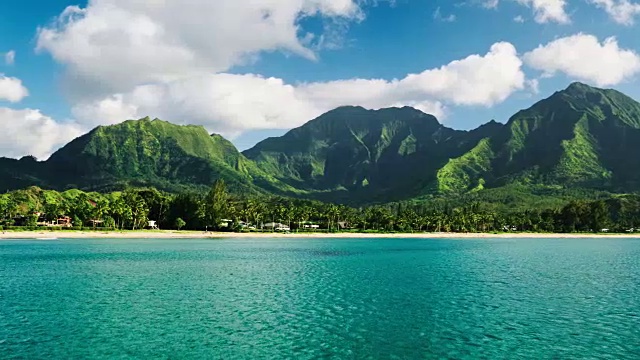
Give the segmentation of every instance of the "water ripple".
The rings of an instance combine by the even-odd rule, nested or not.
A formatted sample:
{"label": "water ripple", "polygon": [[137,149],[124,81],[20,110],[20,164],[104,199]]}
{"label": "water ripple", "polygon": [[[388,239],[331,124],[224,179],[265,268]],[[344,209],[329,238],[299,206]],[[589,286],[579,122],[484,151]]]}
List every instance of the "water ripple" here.
{"label": "water ripple", "polygon": [[0,358],[16,359],[121,358],[186,358],[229,359],[266,358],[405,359],[409,358],[496,359],[580,358],[585,359],[640,359],[640,284],[640,242],[628,240],[535,240],[431,241],[410,239],[376,240],[336,240],[252,239],[223,241],[187,240],[155,241],[68,240],[57,242],[0,242]]}

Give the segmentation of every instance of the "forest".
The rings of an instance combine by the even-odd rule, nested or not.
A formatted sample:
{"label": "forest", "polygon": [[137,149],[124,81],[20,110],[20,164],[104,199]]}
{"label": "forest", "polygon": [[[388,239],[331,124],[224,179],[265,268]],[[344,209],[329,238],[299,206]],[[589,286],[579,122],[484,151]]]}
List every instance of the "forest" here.
{"label": "forest", "polygon": [[570,200],[562,205],[546,208],[533,207],[511,211],[483,201],[427,201],[355,207],[309,200],[272,196],[241,196],[230,193],[223,181],[216,181],[208,192],[188,192],[173,194],[150,188],[128,188],[124,191],[105,194],[75,190],[60,192],[32,187],[0,195],[0,226],[4,230],[80,229],[87,230],[135,230],[149,228],[150,221],[160,229],[206,231],[251,231],[398,232],[454,232],[458,233],[479,232],[488,233],[503,232],[596,233],[609,232],[624,233],[635,232],[640,225],[640,194],[612,195],[607,198],[594,200]]}

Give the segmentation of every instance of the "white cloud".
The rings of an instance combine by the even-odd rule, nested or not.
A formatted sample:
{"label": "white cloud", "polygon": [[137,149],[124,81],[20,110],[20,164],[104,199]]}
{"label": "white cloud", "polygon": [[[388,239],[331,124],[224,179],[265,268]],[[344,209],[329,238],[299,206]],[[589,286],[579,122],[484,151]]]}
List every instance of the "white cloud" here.
{"label": "white cloud", "polygon": [[521,69],[522,63],[518,56],[516,49],[511,43],[501,42],[492,45],[490,51],[484,56],[472,55],[462,60],[457,60],[437,69],[428,70],[420,74],[407,76],[402,82],[407,89],[419,93],[423,93],[459,105],[481,105],[490,106],[504,101],[510,94],[524,87],[525,76]]}
{"label": "white cloud", "polygon": [[233,66],[253,61],[261,52],[279,50],[313,59],[315,55],[308,40],[322,38],[305,32],[299,24],[300,19],[311,16],[357,20],[363,17],[356,0],[252,0],[250,7],[244,1],[232,0],[103,0],[91,0],[86,8],[70,6],[51,25],[38,29],[37,50],[49,52],[59,63],[67,65],[68,80],[75,95],[100,95],[129,91],[140,84],[172,81],[197,75],[227,71]]}
{"label": "white cloud", "polygon": [[14,103],[18,102],[29,95],[27,88],[23,86],[21,80],[13,77],[8,77],[0,73],[0,101],[8,101]]}
{"label": "white cloud", "polygon": [[[534,13],[534,20],[539,23],[545,23],[554,22],[562,24],[570,23],[570,18],[566,11],[567,0],[513,0],[520,4],[531,8]],[[485,0],[481,3],[483,7],[493,9],[497,8],[500,0]]]}
{"label": "white cloud", "polygon": [[73,114],[76,118],[82,119],[85,126],[89,128],[101,125],[112,125],[127,120],[139,118],[138,113],[138,107],[124,102],[124,98],[122,94],[116,94],[105,98],[91,102],[82,102],[75,105],[72,110]]}
{"label": "white cloud", "polygon": [[612,19],[618,23],[629,26],[634,24],[636,16],[640,15],[640,3],[634,3],[628,0],[588,0],[592,3],[606,11]]}
{"label": "white cloud", "polygon": [[407,76],[402,80],[356,79],[316,83],[288,84],[278,78],[265,78],[258,75],[211,74],[136,87],[133,91],[108,97],[103,100],[83,103],[73,108],[74,115],[84,124],[110,123],[147,116],[163,118],[175,122],[202,124],[211,131],[233,136],[250,129],[288,128],[298,126],[324,112],[343,105],[359,105],[374,109],[392,106],[413,106],[441,117],[446,111],[445,104],[490,106],[503,101],[514,92],[523,89],[525,85],[525,77],[521,69],[522,64],[513,45],[506,43],[495,43],[486,55],[473,55],[438,68]]}
{"label": "white cloud", "polygon": [[73,139],[81,134],[81,129],[77,124],[69,123],[60,123],[55,121],[51,118],[42,114],[39,110],[26,109],[18,110],[0,107],[0,124],[3,134],[0,138],[0,156],[4,156],[16,158],[26,155],[32,155],[40,159],[45,159],[54,151],[62,145]]}
{"label": "white cloud", "polygon": [[538,94],[539,92],[539,80],[537,79],[531,79],[526,81],[526,87],[534,94]]}
{"label": "white cloud", "polygon": [[562,24],[570,23],[570,19],[565,10],[567,2],[566,0],[516,0],[521,4],[531,7],[534,11],[535,21],[539,23],[556,22]]}
{"label": "white cloud", "polygon": [[443,15],[440,7],[437,7],[433,15],[433,18],[438,21],[445,22],[453,22],[457,19],[455,14]]}
{"label": "white cloud", "polygon": [[4,61],[6,65],[13,65],[15,62],[16,51],[12,50],[4,54]]}
{"label": "white cloud", "polygon": [[[521,61],[514,46],[509,43],[495,43],[485,55],[478,54],[399,79],[353,79],[308,83],[288,83],[281,79],[252,74],[228,74],[231,68],[254,60],[264,51],[280,51],[312,59],[317,57],[313,49],[339,47],[341,34],[349,22],[362,20],[363,16],[359,5],[370,0],[252,0],[250,7],[238,0],[90,0],[86,8],[69,7],[49,26],[38,30],[37,49],[51,54],[56,61],[66,66],[66,86],[72,91],[73,115],[82,129],[148,116],[162,118],[176,123],[203,124],[209,131],[231,136],[253,129],[292,128],[340,105],[358,105],[374,109],[392,106],[412,106],[440,117],[445,115],[449,105],[490,106],[503,101],[513,93],[526,87]],[[339,25],[320,34],[310,34],[302,28],[300,19],[317,15],[329,26]]]}
{"label": "white cloud", "polygon": [[494,9],[498,7],[499,1],[500,0],[485,0],[482,4],[485,8]]}
{"label": "white cloud", "polygon": [[514,17],[513,21],[519,23],[524,23],[525,21],[524,17],[520,15],[517,15],[519,16]]}
{"label": "white cloud", "polygon": [[552,76],[559,71],[573,78],[594,83],[598,86],[605,86],[614,85],[626,80],[640,72],[640,56],[632,50],[620,48],[617,41],[614,37],[607,38],[601,44],[595,36],[580,33],[575,35],[555,40],[545,45],[541,45],[532,51],[525,54],[524,59],[527,65],[544,72],[545,76]]}

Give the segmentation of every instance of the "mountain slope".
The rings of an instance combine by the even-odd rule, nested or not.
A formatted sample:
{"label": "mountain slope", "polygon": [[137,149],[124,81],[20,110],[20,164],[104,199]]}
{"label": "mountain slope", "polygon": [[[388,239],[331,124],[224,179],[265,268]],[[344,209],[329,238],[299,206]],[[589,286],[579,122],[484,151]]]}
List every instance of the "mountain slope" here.
{"label": "mountain slope", "polygon": [[366,203],[394,201],[434,195],[460,194],[495,189],[562,189],[595,189],[611,192],[626,192],[640,189],[640,135],[640,103],[614,90],[598,89],[579,83],[574,84],[515,114],[505,125],[492,121],[471,131],[453,130],[442,125],[432,116],[410,107],[369,110],[359,107],[342,107],[329,112],[282,136],[265,140],[242,154],[222,136],[208,134],[204,128],[197,126],[180,126],[158,120],[143,119],[126,121],[118,125],[99,127],[69,143],[42,163],[28,156],[19,160],[0,158],[0,188],[6,190],[35,185],[45,188],[64,189],[75,187],[86,190],[112,190],[130,185],[153,186],[167,190],[204,189],[218,179],[224,179],[234,191],[245,194],[266,193],[301,196],[348,203]]}
{"label": "mountain slope", "polygon": [[71,142],[53,154],[46,162],[3,160],[6,164],[5,173],[21,173],[21,178],[3,176],[7,188],[14,188],[21,185],[36,185],[60,189],[77,188],[88,190],[112,190],[131,185],[138,186],[153,186],[171,191],[209,187],[216,179],[223,179],[232,190],[245,193],[255,193],[285,190],[286,186],[280,187],[276,180],[264,173],[237,151],[234,145],[219,135],[211,135],[201,126],[180,126],[156,119],[131,120],[115,125],[98,127]]}
{"label": "mountain slope", "polygon": [[573,187],[607,188],[613,190],[637,188],[640,174],[638,170],[639,161],[634,155],[640,148],[640,103],[614,90],[597,89],[580,83],[573,83],[567,88],[514,115],[500,132],[488,140],[491,147],[478,161],[486,165],[483,169],[462,170],[458,177],[462,179],[455,191],[467,191],[471,183],[465,182],[464,178],[481,177],[486,180],[486,186],[497,187],[513,183],[559,185]]}
{"label": "mountain slope", "polygon": [[435,182],[437,171],[453,157],[459,156],[475,147],[481,139],[492,134],[502,126],[494,121],[471,132],[454,130],[444,127],[432,116],[410,107],[369,110],[359,107],[341,107],[325,114],[290,132],[279,138],[270,138],[243,153],[262,169],[290,185],[308,190],[349,198],[386,199],[413,196],[425,191]]}

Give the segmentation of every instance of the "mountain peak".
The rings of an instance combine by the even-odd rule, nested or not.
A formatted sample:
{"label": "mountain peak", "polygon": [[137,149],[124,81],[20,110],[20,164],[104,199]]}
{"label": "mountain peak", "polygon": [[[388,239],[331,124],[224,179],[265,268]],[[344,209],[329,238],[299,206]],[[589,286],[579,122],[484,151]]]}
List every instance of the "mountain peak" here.
{"label": "mountain peak", "polygon": [[567,95],[573,97],[583,97],[587,94],[602,93],[603,89],[596,88],[581,82],[572,82],[566,89],[556,92],[556,94]]}
{"label": "mountain peak", "polygon": [[346,106],[341,106],[329,111],[324,114],[332,114],[339,113],[337,114],[354,113],[368,113],[391,112],[395,112],[425,114],[427,114],[420,110],[410,106],[400,106],[386,107],[375,109],[368,109],[360,106],[344,105]]}
{"label": "mountain peak", "polygon": [[584,90],[586,89],[595,90],[596,88],[581,82],[572,82],[566,89],[566,91],[573,90],[577,90],[579,89]]}

